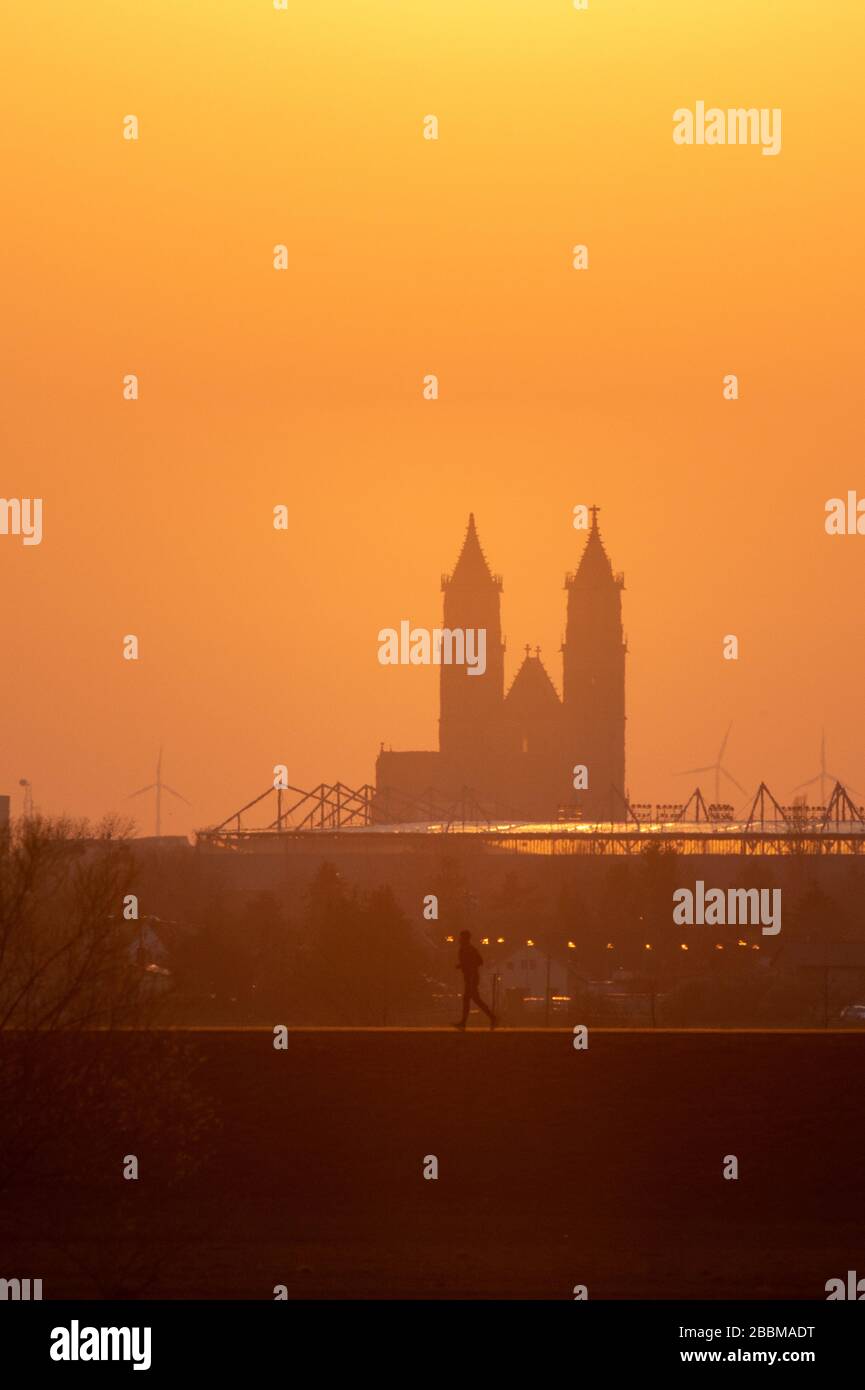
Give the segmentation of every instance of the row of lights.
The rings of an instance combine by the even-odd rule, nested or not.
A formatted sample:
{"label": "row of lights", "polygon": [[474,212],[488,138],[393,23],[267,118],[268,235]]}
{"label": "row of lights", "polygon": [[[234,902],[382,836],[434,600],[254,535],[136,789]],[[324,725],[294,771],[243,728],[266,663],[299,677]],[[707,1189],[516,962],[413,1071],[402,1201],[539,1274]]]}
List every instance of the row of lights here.
{"label": "row of lights", "polygon": [[[738,947],[747,948],[750,943],[740,938],[737,942]],[[722,952],[725,948],[724,944],[716,943],[714,949]],[[687,951],[691,948],[685,943],[681,943],[679,948],[683,951]],[[654,948],[652,944],[645,943],[644,949],[651,952]],[[757,951],[761,950],[759,944],[751,944],[751,949]],[[615,949],[614,944],[610,942],[605,949],[611,950]]]}
{"label": "row of lights", "polygon": [[[736,943],[740,947],[748,948],[749,943],[740,938]],[[491,945],[491,939],[487,937],[481,940],[482,945],[487,946]],[[450,935],[446,937],[446,943],[455,944],[455,937]],[[536,943],[533,939],[527,939],[525,944],[530,947],[535,947]],[[570,940],[566,943],[569,949],[576,949],[576,943]],[[716,943],[714,948],[722,952],[725,948],[724,944]],[[649,943],[645,943],[643,948],[647,951],[651,951],[655,948]],[[690,948],[688,944],[680,943],[680,949],[687,952]],[[610,942],[606,944],[606,950],[615,950],[614,943]],[[496,944],[505,944],[505,938],[499,936],[496,940]],[[751,949],[757,951],[761,950],[759,944],[751,944]]]}

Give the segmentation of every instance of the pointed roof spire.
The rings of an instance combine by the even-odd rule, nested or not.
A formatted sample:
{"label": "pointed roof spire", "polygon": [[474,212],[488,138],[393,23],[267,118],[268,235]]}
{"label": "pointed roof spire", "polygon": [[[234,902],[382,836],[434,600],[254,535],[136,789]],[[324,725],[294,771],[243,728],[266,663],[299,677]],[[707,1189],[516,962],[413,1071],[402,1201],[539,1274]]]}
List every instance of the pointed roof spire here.
{"label": "pointed roof spire", "polygon": [[579,586],[594,586],[598,584],[612,583],[622,588],[622,577],[613,573],[611,562],[604,547],[596,517],[601,508],[593,504],[589,509],[592,519],[591,528],[576,572],[566,577],[566,587]]}
{"label": "pointed roof spire", "polygon": [[529,655],[530,647],[526,647],[526,655],[515,676],[505,701],[505,708],[511,713],[528,714],[532,712],[537,713],[560,707],[560,701],[552,682],[540,658],[540,647],[536,648],[536,656]]}
{"label": "pointed roof spire", "polygon": [[466,533],[460,557],[462,559],[467,556],[474,557],[479,556],[486,563],[480,543],[476,525],[474,513],[470,511]]}
{"label": "pointed roof spire", "polygon": [[467,530],[457,562],[448,581],[448,584],[485,581],[501,588],[501,579],[493,575],[481,547],[476,526],[474,512],[469,515]]}

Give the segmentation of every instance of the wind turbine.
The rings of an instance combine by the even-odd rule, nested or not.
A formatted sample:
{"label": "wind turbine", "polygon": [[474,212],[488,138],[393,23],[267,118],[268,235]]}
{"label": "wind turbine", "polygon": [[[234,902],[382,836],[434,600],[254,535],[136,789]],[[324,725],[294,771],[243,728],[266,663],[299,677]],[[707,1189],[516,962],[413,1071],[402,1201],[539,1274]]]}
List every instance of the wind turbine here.
{"label": "wind turbine", "polygon": [[715,763],[706,766],[683,770],[675,775],[684,775],[697,774],[710,771],[714,772],[715,784],[715,804],[720,804],[720,777],[724,776],[746,796],[749,795],[744,788],[723,765],[723,757],[732,727],[732,720],[725,734]]}
{"label": "wind turbine", "polygon": [[793,790],[800,790],[819,782],[820,786],[820,804],[825,807],[826,801],[825,788],[827,779],[831,779],[832,783],[839,783],[849,791],[853,791],[858,796],[862,795],[855,788],[847,786],[842,779],[827,769],[826,752],[825,727],[821,732],[821,746],[820,769],[819,773],[810,779],[796,786]]}
{"label": "wind turbine", "polygon": [[156,794],[156,813],[155,826],[157,839],[161,833],[161,814],[162,792],[167,792],[188,805],[192,805],[185,797],[162,781],[162,749],[160,745],[156,770],[156,781],[132,793],[127,799],[131,799],[155,789]]}

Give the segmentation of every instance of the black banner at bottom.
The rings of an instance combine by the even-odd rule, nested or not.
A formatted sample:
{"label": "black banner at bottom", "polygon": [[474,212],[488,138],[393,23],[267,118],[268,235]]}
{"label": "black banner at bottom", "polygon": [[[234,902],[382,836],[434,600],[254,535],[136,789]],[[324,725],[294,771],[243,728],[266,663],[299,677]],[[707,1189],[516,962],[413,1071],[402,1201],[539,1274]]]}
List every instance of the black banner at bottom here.
{"label": "black banner at bottom", "polygon": [[809,1367],[822,1375],[854,1365],[862,1342],[865,1311],[841,1301],[813,1302],[497,1302],[401,1301],[349,1302],[6,1302],[0,1306],[1,1370],[48,1373],[59,1381],[72,1375],[92,1377],[109,1367],[113,1375],[137,1373],[157,1382],[183,1372],[210,1375],[325,1372],[329,1379],[342,1369],[395,1379],[451,1377],[468,1357],[487,1371],[549,1370],[603,1365],[606,1371],[748,1365]]}

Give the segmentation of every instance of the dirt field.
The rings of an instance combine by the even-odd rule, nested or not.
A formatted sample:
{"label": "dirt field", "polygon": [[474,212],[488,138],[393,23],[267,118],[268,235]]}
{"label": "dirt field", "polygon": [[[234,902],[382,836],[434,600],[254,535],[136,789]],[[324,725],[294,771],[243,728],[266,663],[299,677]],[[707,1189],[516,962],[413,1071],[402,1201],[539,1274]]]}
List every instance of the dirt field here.
{"label": "dirt field", "polygon": [[[208,1099],[216,1121],[189,1146],[199,1171],[180,1178],[170,1135],[174,1096],[165,1100],[165,1115],[125,1118],[113,1135],[57,1134],[54,1144],[55,1181],[24,1179],[0,1192],[1,1275],[43,1277],[45,1297],[273,1298],[274,1285],[285,1284],[290,1298],[572,1298],[574,1284],[586,1284],[590,1298],[823,1298],[826,1279],[865,1269],[865,1180],[862,1082],[865,1035],[836,1033],[592,1032],[588,1051],[577,1053],[567,1032],[390,1030],[305,1030],[290,1033],[287,1051],[275,1051],[267,1031],[115,1036],[111,1044],[119,1075],[133,1046],[155,1059],[169,1039],[200,1059],[193,1092]],[[138,1181],[122,1180],[122,1159],[133,1152],[140,1162]],[[726,1155],[738,1157],[738,1181],[721,1177]],[[438,1180],[422,1177],[427,1155],[438,1157]]]}

